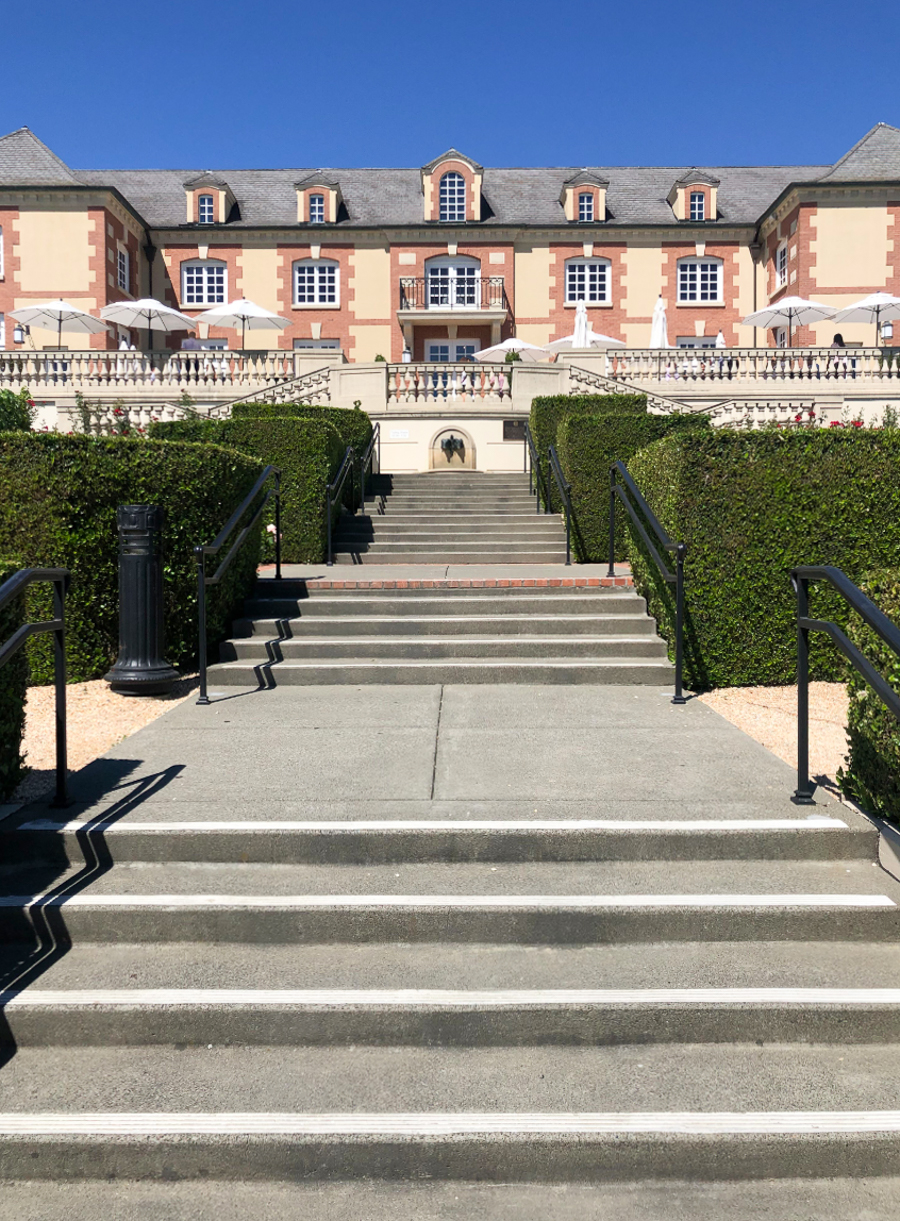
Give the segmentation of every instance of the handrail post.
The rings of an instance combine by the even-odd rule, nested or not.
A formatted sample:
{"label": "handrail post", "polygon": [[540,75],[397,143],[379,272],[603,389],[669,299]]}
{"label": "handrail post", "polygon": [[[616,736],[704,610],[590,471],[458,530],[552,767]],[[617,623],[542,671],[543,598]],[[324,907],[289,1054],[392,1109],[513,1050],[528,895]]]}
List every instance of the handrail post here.
{"label": "handrail post", "polygon": [[615,519],[616,497],[616,468],[611,466],[610,471],[609,514],[608,530],[609,540],[609,553],[608,577],[615,577]]}
{"label": "handrail post", "polygon": [[682,689],[683,655],[684,584],[684,557],[686,548],[684,543],[678,543],[676,550],[676,605],[675,676],[675,693],[671,702],[678,706],[687,702]]}
{"label": "handrail post", "polygon": [[198,545],[194,550],[198,574],[198,617],[199,631],[198,664],[200,688],[197,705],[209,705],[210,701],[207,692],[207,642],[205,559],[203,547]]}
{"label": "handrail post", "polygon": [[52,808],[64,808],[69,805],[67,775],[66,669],[65,640],[65,607],[66,577],[53,581],[54,619],[61,625],[54,630],[55,720],[56,740],[56,777],[55,796],[51,804]]}
{"label": "handrail post", "polygon": [[792,579],[797,595],[797,694],[798,698],[797,785],[792,801],[796,804],[814,804],[815,785],[811,785],[809,774],[809,630],[805,625],[808,618],[809,607],[808,602],[809,580],[795,575]]}
{"label": "handrail post", "polygon": [[279,471],[276,475],[276,492],[275,519],[276,532],[275,536],[276,566],[276,579],[280,580],[282,576],[281,563],[281,477]]}
{"label": "handrail post", "polygon": [[327,554],[326,565],[329,567],[333,566],[332,539],[332,508],[331,487],[330,483],[326,490],[327,545]]}

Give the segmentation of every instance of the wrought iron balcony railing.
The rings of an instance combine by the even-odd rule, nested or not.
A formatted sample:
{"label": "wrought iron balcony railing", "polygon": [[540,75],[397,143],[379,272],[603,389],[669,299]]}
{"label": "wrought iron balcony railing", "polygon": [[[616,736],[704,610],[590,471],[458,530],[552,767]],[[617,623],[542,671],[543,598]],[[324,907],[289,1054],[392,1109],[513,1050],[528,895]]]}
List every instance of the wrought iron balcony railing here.
{"label": "wrought iron balcony railing", "polygon": [[505,290],[504,276],[491,276],[483,277],[463,275],[447,276],[440,274],[434,274],[424,277],[401,277],[399,310],[433,310],[437,311],[456,310],[509,310]]}

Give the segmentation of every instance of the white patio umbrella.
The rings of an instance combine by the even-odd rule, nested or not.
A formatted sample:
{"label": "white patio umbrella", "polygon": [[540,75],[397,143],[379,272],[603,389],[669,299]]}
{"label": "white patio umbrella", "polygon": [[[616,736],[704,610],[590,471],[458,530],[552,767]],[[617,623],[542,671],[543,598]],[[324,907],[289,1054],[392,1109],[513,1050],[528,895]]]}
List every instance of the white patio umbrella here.
{"label": "white patio umbrella", "polygon": [[717,335],[715,343],[715,348],[726,348],[727,344],[722,330],[720,329]]}
{"label": "white patio umbrella", "polygon": [[241,350],[244,350],[246,329],[264,329],[281,331],[291,325],[290,321],[262,307],[247,299],[241,299],[230,303],[216,306],[200,315],[198,320],[212,325],[234,329],[241,328],[242,332]]}
{"label": "white patio umbrella", "polygon": [[792,342],[792,325],[806,325],[833,318],[837,311],[833,307],[795,297],[785,297],[777,302],[751,314],[743,319],[744,324],[768,329],[788,325],[788,347]]}
{"label": "white patio umbrella", "polygon": [[576,308],[573,334],[553,341],[545,346],[546,351],[555,352],[571,350],[582,350],[592,347],[626,346],[623,341],[594,332],[588,318],[586,305],[584,301],[579,301]]}
{"label": "white patio umbrella", "polygon": [[195,320],[154,299],[142,299],[135,301],[124,301],[113,303],[100,310],[100,317],[123,327],[147,328],[149,333],[148,338],[148,346],[152,349],[152,331],[170,333],[182,330],[195,330],[198,324]]}
{"label": "white patio umbrella", "polygon": [[882,322],[900,319],[900,299],[888,293],[878,292],[852,305],[839,310],[833,317],[833,321],[837,323],[851,322],[874,323],[876,330],[876,346],[880,343]]}
{"label": "white patio umbrella", "polygon": [[548,359],[548,354],[545,349],[515,337],[512,337],[500,343],[475,353],[474,358],[479,361],[486,362],[504,362],[508,352],[516,352],[522,362],[535,363]]}
{"label": "white patio umbrella", "polygon": [[85,310],[61,299],[44,303],[31,305],[10,312],[10,317],[27,326],[35,326],[49,330],[57,329],[58,337],[57,347],[61,347],[62,331],[85,334],[97,334],[108,330],[105,323],[95,318]]}
{"label": "white patio umbrella", "polygon": [[668,341],[666,306],[661,294],[654,308],[652,317],[649,347],[669,349],[670,345]]}

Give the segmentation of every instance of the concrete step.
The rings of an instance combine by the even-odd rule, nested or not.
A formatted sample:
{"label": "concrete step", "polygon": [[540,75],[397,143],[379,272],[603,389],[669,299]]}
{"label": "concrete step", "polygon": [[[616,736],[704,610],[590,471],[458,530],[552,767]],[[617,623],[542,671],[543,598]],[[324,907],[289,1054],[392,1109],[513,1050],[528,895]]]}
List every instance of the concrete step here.
{"label": "concrete step", "polygon": [[497,1184],[484,1182],[360,1181],[324,1182],[158,1181],[6,1182],[3,1186],[5,1204],[16,1221],[158,1221],[241,1221],[256,1217],[271,1221],[351,1221],[397,1221],[397,1217],[426,1221],[611,1221],[771,1221],[774,1217],[808,1218],[812,1221],[894,1221],[900,1177],[872,1177],[688,1182],[659,1178],[631,1184],[590,1182]]}
{"label": "concrete step", "polygon": [[341,565],[363,564],[382,565],[392,564],[404,566],[424,564],[446,563],[480,565],[505,565],[510,564],[531,565],[563,564],[565,559],[564,546],[511,553],[508,549],[482,550],[460,550],[450,553],[441,547],[431,551],[415,550],[403,550],[390,553],[380,548],[354,551],[334,552],[334,563]]}
{"label": "concrete step", "polygon": [[226,641],[219,646],[220,662],[237,661],[272,662],[323,658],[414,659],[511,658],[576,658],[613,659],[644,658],[667,659],[666,643],[654,635],[645,635],[637,637],[590,637],[563,638],[552,636],[498,635],[485,637],[453,636],[391,636],[384,639],[349,636],[322,636],[297,639],[264,638],[258,635]]}
{"label": "concrete step", "polygon": [[354,519],[341,525],[337,537],[358,536],[371,538],[374,534],[379,538],[408,537],[439,540],[459,535],[475,537],[490,536],[502,539],[517,539],[522,537],[549,538],[555,541],[561,534],[564,540],[564,526],[555,518],[528,515],[508,524],[504,519],[492,518],[472,523],[467,520],[445,519],[438,523],[424,523],[414,517],[405,521],[397,521],[392,518],[379,519],[373,523],[364,519]]}
{"label": "concrete step", "polygon": [[[114,864],[102,874],[61,873],[50,894],[39,900],[44,920],[60,920],[72,941],[186,941],[323,944],[330,942],[439,941],[548,944],[607,942],[773,940],[896,941],[900,930],[900,885],[870,864],[858,861],[750,861],[712,861],[481,863],[404,863],[365,866],[323,865]],[[8,871],[1,875],[5,894],[0,900],[0,939],[8,943],[32,941],[31,895],[44,893],[47,872]]]}
{"label": "concrete step", "polygon": [[605,614],[646,619],[646,602],[631,590],[601,589],[542,590],[512,587],[508,589],[496,588],[423,591],[419,590],[355,590],[316,592],[308,597],[271,597],[250,599],[245,604],[246,617],[285,618],[299,615],[305,618],[326,618],[333,614],[344,616],[380,614],[386,616],[504,615],[510,618],[531,615],[547,617],[584,615],[597,617]]}
{"label": "concrete step", "polygon": [[[814,1046],[780,1045],[679,1046],[478,1048],[286,1047],[82,1048],[22,1048],[5,1067],[4,1113],[0,1117],[0,1175],[4,1178],[166,1178],[175,1164],[182,1179],[413,1178],[545,1182],[634,1180],[654,1176],[713,1181],[726,1175],[757,1178],[893,1173],[900,1153],[900,1114],[894,1108],[900,1053],[897,1045]],[[800,1111],[796,1100],[808,1097],[813,1107]]]}
{"label": "concrete step", "polygon": [[663,687],[672,682],[674,670],[668,661],[635,658],[583,659],[560,657],[522,658],[516,656],[451,660],[375,659],[364,656],[343,659],[254,663],[250,660],[226,662],[212,666],[208,670],[209,683],[216,686],[271,687],[282,685],[395,684],[501,684],[505,683],[554,684],[641,684]]}
{"label": "concrete step", "polygon": [[326,630],[329,635],[378,637],[406,636],[413,632],[417,637],[468,636],[511,638],[520,635],[528,637],[545,636],[552,638],[563,631],[568,637],[584,635],[592,638],[614,636],[639,636],[655,638],[655,623],[646,615],[605,615],[571,614],[542,616],[535,614],[517,616],[461,614],[383,616],[354,614],[307,615],[304,610],[302,618],[262,618],[238,620],[233,624],[236,637],[276,639],[319,637]]}

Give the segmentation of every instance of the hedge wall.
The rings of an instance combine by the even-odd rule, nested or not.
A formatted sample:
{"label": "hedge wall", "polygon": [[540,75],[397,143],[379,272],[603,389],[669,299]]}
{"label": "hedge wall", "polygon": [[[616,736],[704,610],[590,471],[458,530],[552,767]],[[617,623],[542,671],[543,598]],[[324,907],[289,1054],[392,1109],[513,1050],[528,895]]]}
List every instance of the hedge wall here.
{"label": "hedge wall", "polygon": [[[874,568],[900,567],[900,430],[833,430],[793,428],[752,431],[717,429],[663,439],[633,457],[630,470],[638,486],[672,538],[687,543],[685,663],[685,682],[698,689],[749,684],[783,684],[795,681],[795,601],[788,574],[792,567],[805,563],[838,565],[855,582]],[[630,530],[628,550],[638,585],[671,645],[674,611],[672,591],[647,561],[634,532]],[[845,673],[840,657],[819,632],[810,637],[812,677],[831,680]],[[812,614],[846,624],[847,614],[838,595],[817,587],[811,594]]]}
{"label": "hedge wall", "polygon": [[[706,415],[675,415],[671,416],[620,414],[616,415],[569,415],[560,422],[558,433],[558,451],[562,467],[571,486],[576,557],[582,562],[606,562],[608,558],[608,508],[609,470],[615,461],[630,462],[634,454],[648,445],[672,433],[692,429],[708,429],[710,425]],[[616,560],[623,561],[627,556],[625,513],[620,505],[616,514]]]}
{"label": "hedge wall", "polygon": [[[195,544],[211,541],[259,476],[259,461],[215,446],[179,445],[129,439],[48,433],[0,433],[0,553],[20,555],[23,566],[65,566],[73,572],[72,586],[67,601],[67,663],[71,682],[102,677],[118,653],[118,542],[116,512],[121,503],[160,504],[166,515],[164,534],[166,655],[172,664],[185,669],[195,661],[197,632]],[[223,583],[208,598],[210,640],[223,638],[236,607],[251,588],[260,550],[251,538],[234,561]],[[47,635],[30,641],[28,651],[33,683],[49,683],[53,678],[52,639]],[[29,598],[29,613],[51,618],[52,590],[36,586]]]}
{"label": "hedge wall", "polygon": [[[542,470],[546,468],[549,447],[557,444],[559,424],[569,415],[604,414],[642,414],[646,412],[647,402],[645,395],[624,394],[620,395],[572,395],[538,396],[533,399],[529,419],[529,427],[540,458]],[[553,477],[549,479],[550,503],[553,511],[559,511],[561,506]]]}
{"label": "hedge wall", "polygon": [[326,536],[325,487],[345,451],[335,427],[324,419],[273,417],[269,418],[234,418],[223,420],[182,420],[151,425],[150,436],[159,440],[194,440],[226,446],[279,467],[282,473],[282,559],[287,562],[316,563],[322,560]]}
{"label": "hedge wall", "polygon": [[[0,670],[0,804],[9,798],[26,771],[21,748],[25,717],[24,709],[28,669],[27,657],[24,649],[20,649]],[[22,595],[0,609],[0,645],[4,644],[25,621],[25,599]],[[0,585],[26,565],[0,558]]]}
{"label": "hedge wall", "polygon": [[[900,723],[851,666],[847,684],[850,696],[848,727],[848,766],[838,772],[841,789],[871,813],[900,825]],[[858,615],[852,614],[846,633],[900,694],[900,660]],[[900,627],[900,569],[871,575],[859,583],[864,592],[888,616]]]}

